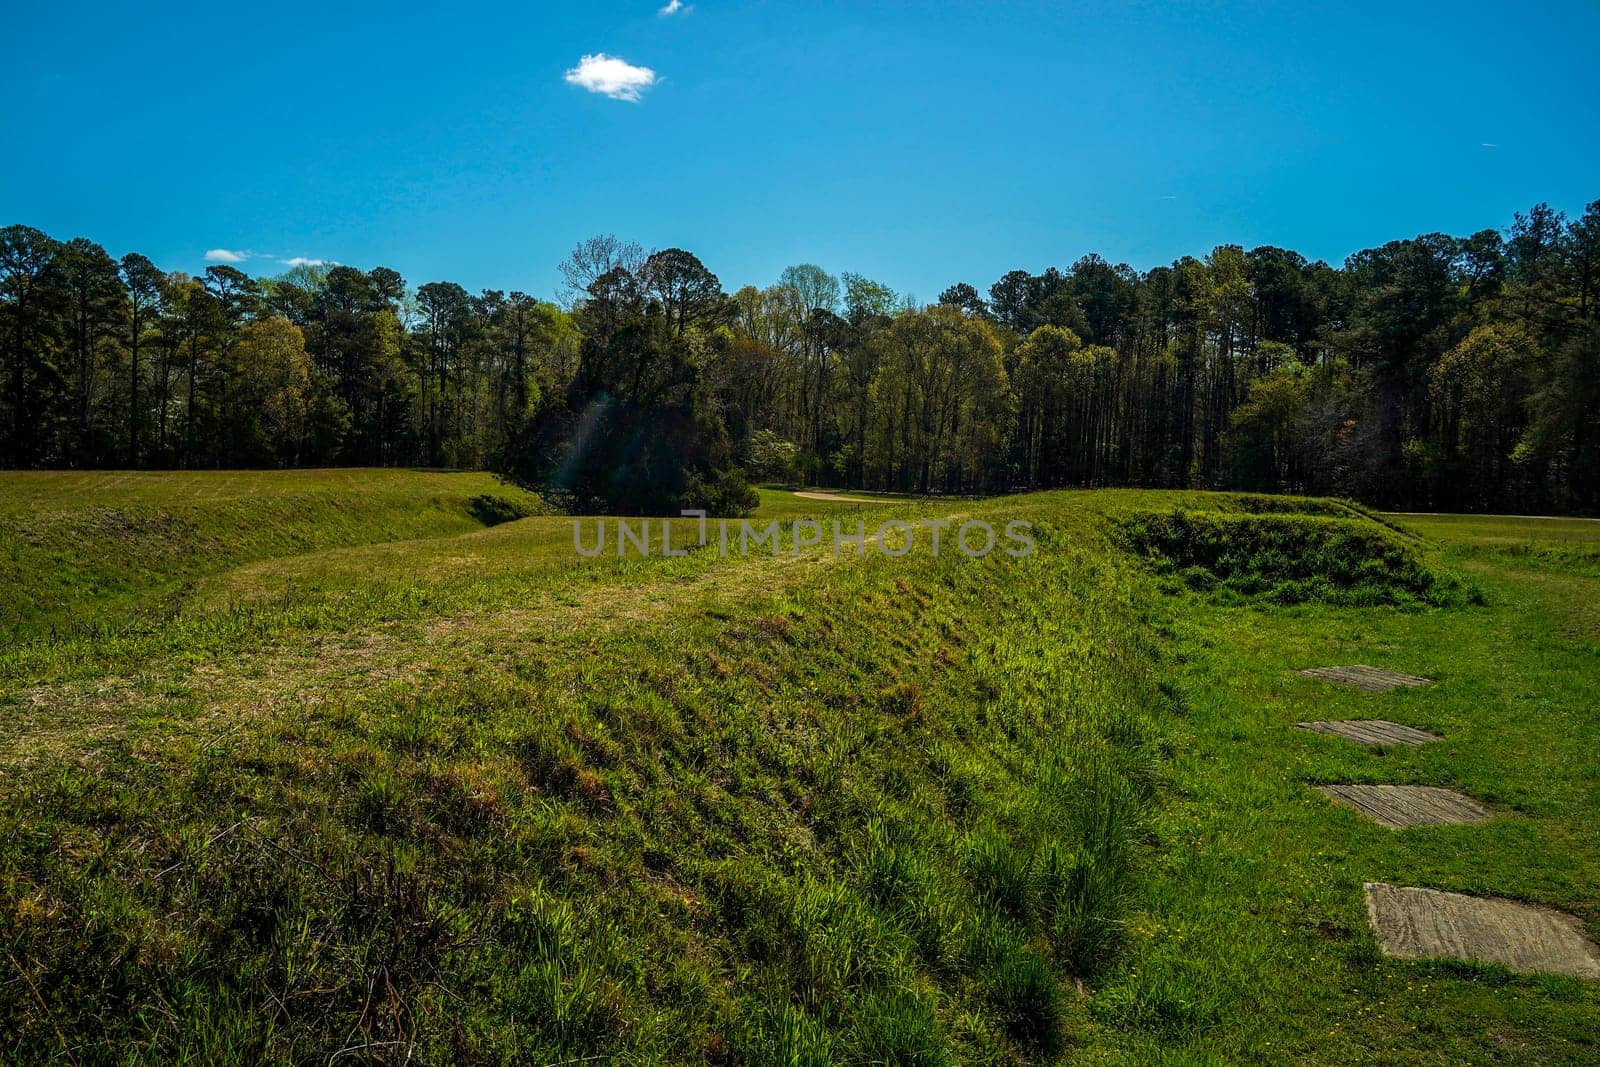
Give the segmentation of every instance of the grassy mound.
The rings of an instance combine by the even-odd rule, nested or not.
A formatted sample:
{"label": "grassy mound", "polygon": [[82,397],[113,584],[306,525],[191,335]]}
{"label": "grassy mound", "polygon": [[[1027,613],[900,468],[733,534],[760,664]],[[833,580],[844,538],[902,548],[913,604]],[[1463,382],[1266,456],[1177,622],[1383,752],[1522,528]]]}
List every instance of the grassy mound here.
{"label": "grassy mound", "polygon": [[1125,546],[1189,587],[1234,597],[1261,598],[1284,605],[1313,601],[1355,606],[1390,604],[1447,604],[1469,596],[1455,579],[1437,574],[1424,563],[1412,547],[1387,529],[1365,520],[1305,513],[1243,514],[1177,509],[1120,516],[1113,521]]}
{"label": "grassy mound", "polygon": [[1334,499],[1245,493],[1247,494],[1229,494],[1218,499],[1219,510],[1256,515],[1316,515],[1330,517],[1353,517],[1354,513],[1351,506]]}
{"label": "grassy mound", "polygon": [[[1035,519],[1036,556],[897,560],[649,560],[626,575],[650,586],[552,589],[562,611],[542,628],[521,615],[505,636],[484,620],[480,655],[413,641],[426,682],[362,683],[300,710],[236,728],[205,722],[111,742],[95,760],[17,768],[0,819],[0,943],[50,1009],[24,994],[0,999],[8,1055],[31,1062],[58,1055],[65,1034],[79,1063],[117,1059],[127,1048],[166,1062],[323,1062],[347,1045],[395,1062],[548,1063],[591,1057],[631,1063],[1022,1063],[1051,1061],[1088,1014],[1074,987],[1117,955],[1161,756],[1149,722],[1167,713],[1134,615],[1149,583],[1063,526],[1061,497],[1006,501],[1003,517]],[[603,623],[597,615],[625,601],[627,616]]]}
{"label": "grassy mound", "polygon": [[0,632],[18,640],[72,628],[112,629],[139,615],[162,614],[192,580],[246,562],[341,546],[461,533],[534,512],[539,499],[485,475],[384,470],[237,472],[0,472],[0,589]]}

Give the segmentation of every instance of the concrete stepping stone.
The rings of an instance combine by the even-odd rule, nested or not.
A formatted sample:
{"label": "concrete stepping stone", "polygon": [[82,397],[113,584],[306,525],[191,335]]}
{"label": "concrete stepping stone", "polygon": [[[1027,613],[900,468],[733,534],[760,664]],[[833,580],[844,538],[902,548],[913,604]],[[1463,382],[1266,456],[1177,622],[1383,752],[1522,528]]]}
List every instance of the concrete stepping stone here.
{"label": "concrete stepping stone", "polygon": [[1299,671],[1302,675],[1352,687],[1369,692],[1384,692],[1403,687],[1416,687],[1431,684],[1430,679],[1366,665],[1350,665],[1312,668]]}
{"label": "concrete stepping stone", "polygon": [[1587,937],[1581,920],[1553,909],[1497,898],[1487,898],[1414,887],[1402,887],[1381,883],[1364,883],[1369,918],[1384,954],[1401,959],[1455,958],[1503,965],[1514,971],[1544,973],[1600,980],[1600,949]]}
{"label": "concrete stepping stone", "polygon": [[1354,807],[1381,825],[1394,829],[1409,827],[1482,822],[1491,817],[1490,812],[1465,795],[1445,788],[1426,786],[1350,784],[1316,785],[1317,790],[1337,801]]}
{"label": "concrete stepping stone", "polygon": [[1372,746],[1395,745],[1418,745],[1443,739],[1438,735],[1411,727],[1383,720],[1363,719],[1301,722],[1295,725],[1299,728],[1339,736],[1358,743]]}

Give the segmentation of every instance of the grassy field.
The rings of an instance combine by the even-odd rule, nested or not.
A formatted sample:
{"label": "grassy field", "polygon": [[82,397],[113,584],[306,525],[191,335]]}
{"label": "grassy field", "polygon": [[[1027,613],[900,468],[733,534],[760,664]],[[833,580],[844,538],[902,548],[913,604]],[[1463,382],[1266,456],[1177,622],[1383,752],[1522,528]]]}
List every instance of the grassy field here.
{"label": "grassy field", "polygon": [[5,472],[0,478],[0,553],[0,631],[15,639],[85,630],[97,636],[139,617],[162,619],[181,609],[197,581],[244,562],[301,555],[332,547],[461,534],[500,519],[537,512],[539,500],[489,476],[385,470],[269,472]]}
{"label": "grassy field", "polygon": [[[802,553],[578,558],[570,521],[482,475],[347,471],[274,474],[0,475],[0,540],[12,638],[0,654],[0,1053],[9,1062],[822,1063],[1594,1062],[1600,989],[1460,962],[1402,963],[1382,958],[1364,920],[1363,880],[1502,895],[1561,907],[1600,930],[1600,776],[1596,732],[1600,522],[1397,516],[1377,521],[1340,503],[1125,491],[862,505],[765,490],[757,521],[1030,520],[1040,549],[1027,559],[928,554],[925,527],[909,556]],[[1496,812],[1483,825],[1387,831],[1312,791],[1313,781],[1414,782],[1459,787]],[[1445,733],[1446,744],[1372,751],[1292,728],[1295,720],[1347,716],[1390,718]],[[1427,675],[1438,685],[1379,696],[1336,689],[1294,671],[1356,661]]]}

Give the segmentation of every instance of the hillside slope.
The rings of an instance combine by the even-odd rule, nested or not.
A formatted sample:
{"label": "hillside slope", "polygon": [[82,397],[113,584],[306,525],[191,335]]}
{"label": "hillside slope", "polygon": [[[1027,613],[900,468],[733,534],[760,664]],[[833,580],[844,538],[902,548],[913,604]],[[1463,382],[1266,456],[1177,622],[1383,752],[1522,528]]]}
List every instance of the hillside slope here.
{"label": "hillside slope", "polygon": [[[1036,1061],[1052,1057],[1083,1010],[1066,993],[1113,955],[1158,758],[1148,720],[1164,707],[1129,612],[1139,578],[1096,547],[1079,545],[1058,499],[1037,498],[979,508],[1035,521],[1041,550],[1031,558],[836,558],[826,552],[722,560],[711,555],[547,565],[571,530],[540,519],[505,528],[531,551],[499,555],[467,586],[390,572],[381,605],[343,587],[329,594],[348,614],[320,612],[307,630],[291,609],[265,630],[187,629],[184,645],[102,643],[54,684],[48,658],[8,694],[19,729],[0,834],[6,947],[53,1006],[47,1017],[28,998],[3,1001],[14,1055],[57,1053],[57,1026],[92,1060],[135,1041],[176,1061],[324,1060],[345,1044],[411,1048],[422,1062],[548,1062],[575,1055],[614,1054],[629,1062]],[[57,759],[37,745],[74,706],[84,714]]]}
{"label": "hillside slope", "polygon": [[113,629],[139,615],[170,614],[185,587],[197,579],[250,560],[296,555],[322,548],[463,533],[500,517],[490,499],[507,501],[515,514],[538,510],[538,498],[483,474],[370,469],[290,471],[102,472],[0,472],[0,611],[0,632],[19,640],[55,629]]}

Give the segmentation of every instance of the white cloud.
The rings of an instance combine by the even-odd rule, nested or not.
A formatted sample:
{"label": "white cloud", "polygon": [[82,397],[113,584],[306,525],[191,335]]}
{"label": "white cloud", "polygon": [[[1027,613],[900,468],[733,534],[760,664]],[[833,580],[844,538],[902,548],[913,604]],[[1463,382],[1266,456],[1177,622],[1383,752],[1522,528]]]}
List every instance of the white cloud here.
{"label": "white cloud", "polygon": [[670,16],[681,13],[686,14],[692,10],[692,6],[684,4],[681,0],[669,0],[669,2],[659,9],[658,14],[662,16]]}
{"label": "white cloud", "polygon": [[592,93],[598,93],[614,99],[637,102],[641,99],[642,91],[654,85],[657,80],[657,74],[649,68],[630,64],[621,58],[600,54],[584,55],[577,66],[566,71],[564,79],[567,83],[578,86]]}
{"label": "white cloud", "polygon": [[237,251],[224,248],[214,248],[207,250],[204,254],[204,258],[208,261],[228,263],[240,263],[251,257],[250,253],[245,251]]}
{"label": "white cloud", "polygon": [[337,261],[297,256],[281,260],[286,265],[292,267],[311,267],[334,266],[338,265]]}

